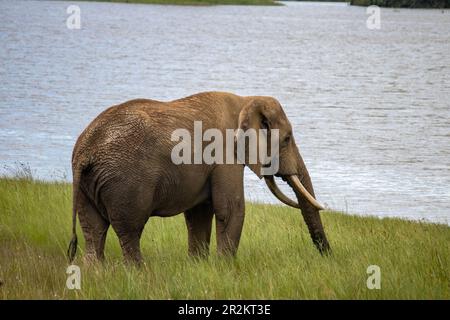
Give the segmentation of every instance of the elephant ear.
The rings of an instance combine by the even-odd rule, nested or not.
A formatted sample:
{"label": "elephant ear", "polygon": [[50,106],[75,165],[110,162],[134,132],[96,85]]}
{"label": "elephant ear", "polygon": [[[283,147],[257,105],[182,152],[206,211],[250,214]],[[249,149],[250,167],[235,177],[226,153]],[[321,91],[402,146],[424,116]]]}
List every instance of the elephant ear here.
{"label": "elephant ear", "polygon": [[[237,143],[236,149],[238,161],[243,162],[261,179],[262,177],[261,170],[262,164],[259,155],[259,148],[266,148],[268,135],[260,134],[260,129],[270,130],[270,120],[272,113],[267,106],[263,99],[256,98],[251,100],[244,106],[239,115],[239,121],[238,128],[235,139]],[[239,145],[240,143],[245,144],[245,147]]]}

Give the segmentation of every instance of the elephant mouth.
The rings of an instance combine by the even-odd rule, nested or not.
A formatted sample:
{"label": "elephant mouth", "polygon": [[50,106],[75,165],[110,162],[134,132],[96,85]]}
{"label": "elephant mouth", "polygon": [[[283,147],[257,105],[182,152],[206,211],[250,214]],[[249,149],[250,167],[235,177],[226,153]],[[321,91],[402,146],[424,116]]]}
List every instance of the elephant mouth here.
{"label": "elephant mouth", "polygon": [[[288,182],[296,194],[300,194],[303,198],[309,202],[312,206],[318,210],[323,210],[324,208],[307,190],[303,185],[297,175],[279,175],[275,175],[282,178],[283,180]],[[289,206],[296,208],[301,208],[298,202],[291,199],[282,192],[279,188],[273,176],[264,176],[265,182],[269,189],[280,201]]]}

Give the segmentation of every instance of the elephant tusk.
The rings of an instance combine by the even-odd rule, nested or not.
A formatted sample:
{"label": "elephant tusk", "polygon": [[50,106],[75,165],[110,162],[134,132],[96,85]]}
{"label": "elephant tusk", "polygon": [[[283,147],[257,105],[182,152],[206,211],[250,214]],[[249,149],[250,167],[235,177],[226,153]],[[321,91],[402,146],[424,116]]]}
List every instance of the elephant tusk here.
{"label": "elephant tusk", "polygon": [[302,184],[299,179],[296,175],[293,175],[288,177],[289,180],[292,184],[294,189],[304,196],[311,204],[312,205],[319,210],[323,210],[324,208],[306,189]]}
{"label": "elephant tusk", "polygon": [[273,176],[264,176],[265,181],[267,185],[270,190],[280,201],[289,206],[296,208],[300,208],[299,204],[288,197],[279,189],[275,181]]}

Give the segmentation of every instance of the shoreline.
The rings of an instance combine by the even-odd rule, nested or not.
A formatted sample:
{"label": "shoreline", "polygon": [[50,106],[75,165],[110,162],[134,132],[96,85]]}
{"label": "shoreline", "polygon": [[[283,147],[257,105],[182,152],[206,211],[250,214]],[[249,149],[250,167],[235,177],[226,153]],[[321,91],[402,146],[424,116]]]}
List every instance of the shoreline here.
{"label": "shoreline", "polygon": [[[446,226],[450,226],[450,220],[446,219],[445,220],[420,216],[397,215],[377,213],[365,213],[351,212],[341,209],[326,207],[324,212],[341,214],[347,216],[361,218],[377,219],[381,220],[386,219],[396,219],[407,222],[411,222]],[[60,185],[64,185],[70,189],[72,185],[72,181],[67,179],[66,174],[59,178],[50,178],[48,179],[35,176],[29,167],[23,166],[15,169],[9,168],[10,174],[0,173],[0,183],[3,181],[27,181],[39,184]],[[260,200],[245,200],[246,205],[255,206],[283,207],[285,205],[281,203],[264,202]]]}
{"label": "shoreline", "polygon": [[349,4],[353,6],[363,6],[365,7],[375,5],[383,8],[406,9],[446,9],[450,8],[450,0],[442,0],[434,1],[434,3],[430,3],[425,0],[416,0],[418,1],[410,0],[406,0],[408,1],[402,0],[350,0]]}
{"label": "shoreline", "polygon": [[[260,6],[282,6],[284,4],[276,0],[77,0],[83,2],[93,2],[116,3],[142,4],[165,5],[190,6],[204,6],[227,5]],[[433,3],[423,0],[414,1],[410,0],[405,1],[403,0],[329,0],[321,1],[323,0],[288,1],[285,2],[326,2],[335,3],[339,2],[343,3],[347,3],[352,6],[359,6],[366,7],[374,5],[384,8],[409,9],[450,9],[450,0],[437,0]]]}
{"label": "shoreline", "polygon": [[277,2],[273,0],[76,0],[82,2],[90,2],[113,3],[143,4],[156,5],[162,5],[185,6],[197,6],[201,7],[203,6],[226,5],[237,5],[268,6],[279,6],[283,4]]}

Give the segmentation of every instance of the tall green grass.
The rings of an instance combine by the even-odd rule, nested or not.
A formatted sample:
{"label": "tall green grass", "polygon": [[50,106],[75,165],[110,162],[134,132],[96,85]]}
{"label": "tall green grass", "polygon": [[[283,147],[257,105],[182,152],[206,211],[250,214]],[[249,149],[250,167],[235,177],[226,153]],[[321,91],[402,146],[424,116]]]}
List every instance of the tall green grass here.
{"label": "tall green grass", "polygon": [[[187,233],[182,214],[172,218],[150,218],[142,238],[142,247],[145,264],[141,269],[124,266],[117,239],[113,231],[109,231],[106,250],[107,259],[104,265],[87,265],[82,260],[84,244],[81,240],[75,263],[81,267],[81,290],[67,290],[66,285],[66,249],[71,236],[71,186],[66,183],[47,183],[31,180],[26,176],[21,179],[0,178],[0,299],[104,299],[199,299],[233,298],[304,299],[419,299],[449,299],[449,258],[450,228],[445,225],[430,224],[392,219],[367,218],[327,212],[322,215],[327,234],[333,249],[333,256],[322,258],[311,242],[307,230],[298,210],[282,206],[248,204],[243,235],[237,257],[230,259],[216,256],[214,244],[209,259],[197,261],[187,256]],[[369,290],[365,284],[368,276],[366,272],[368,265],[378,265],[381,269],[381,290]],[[83,238],[79,229],[79,238]]]}

